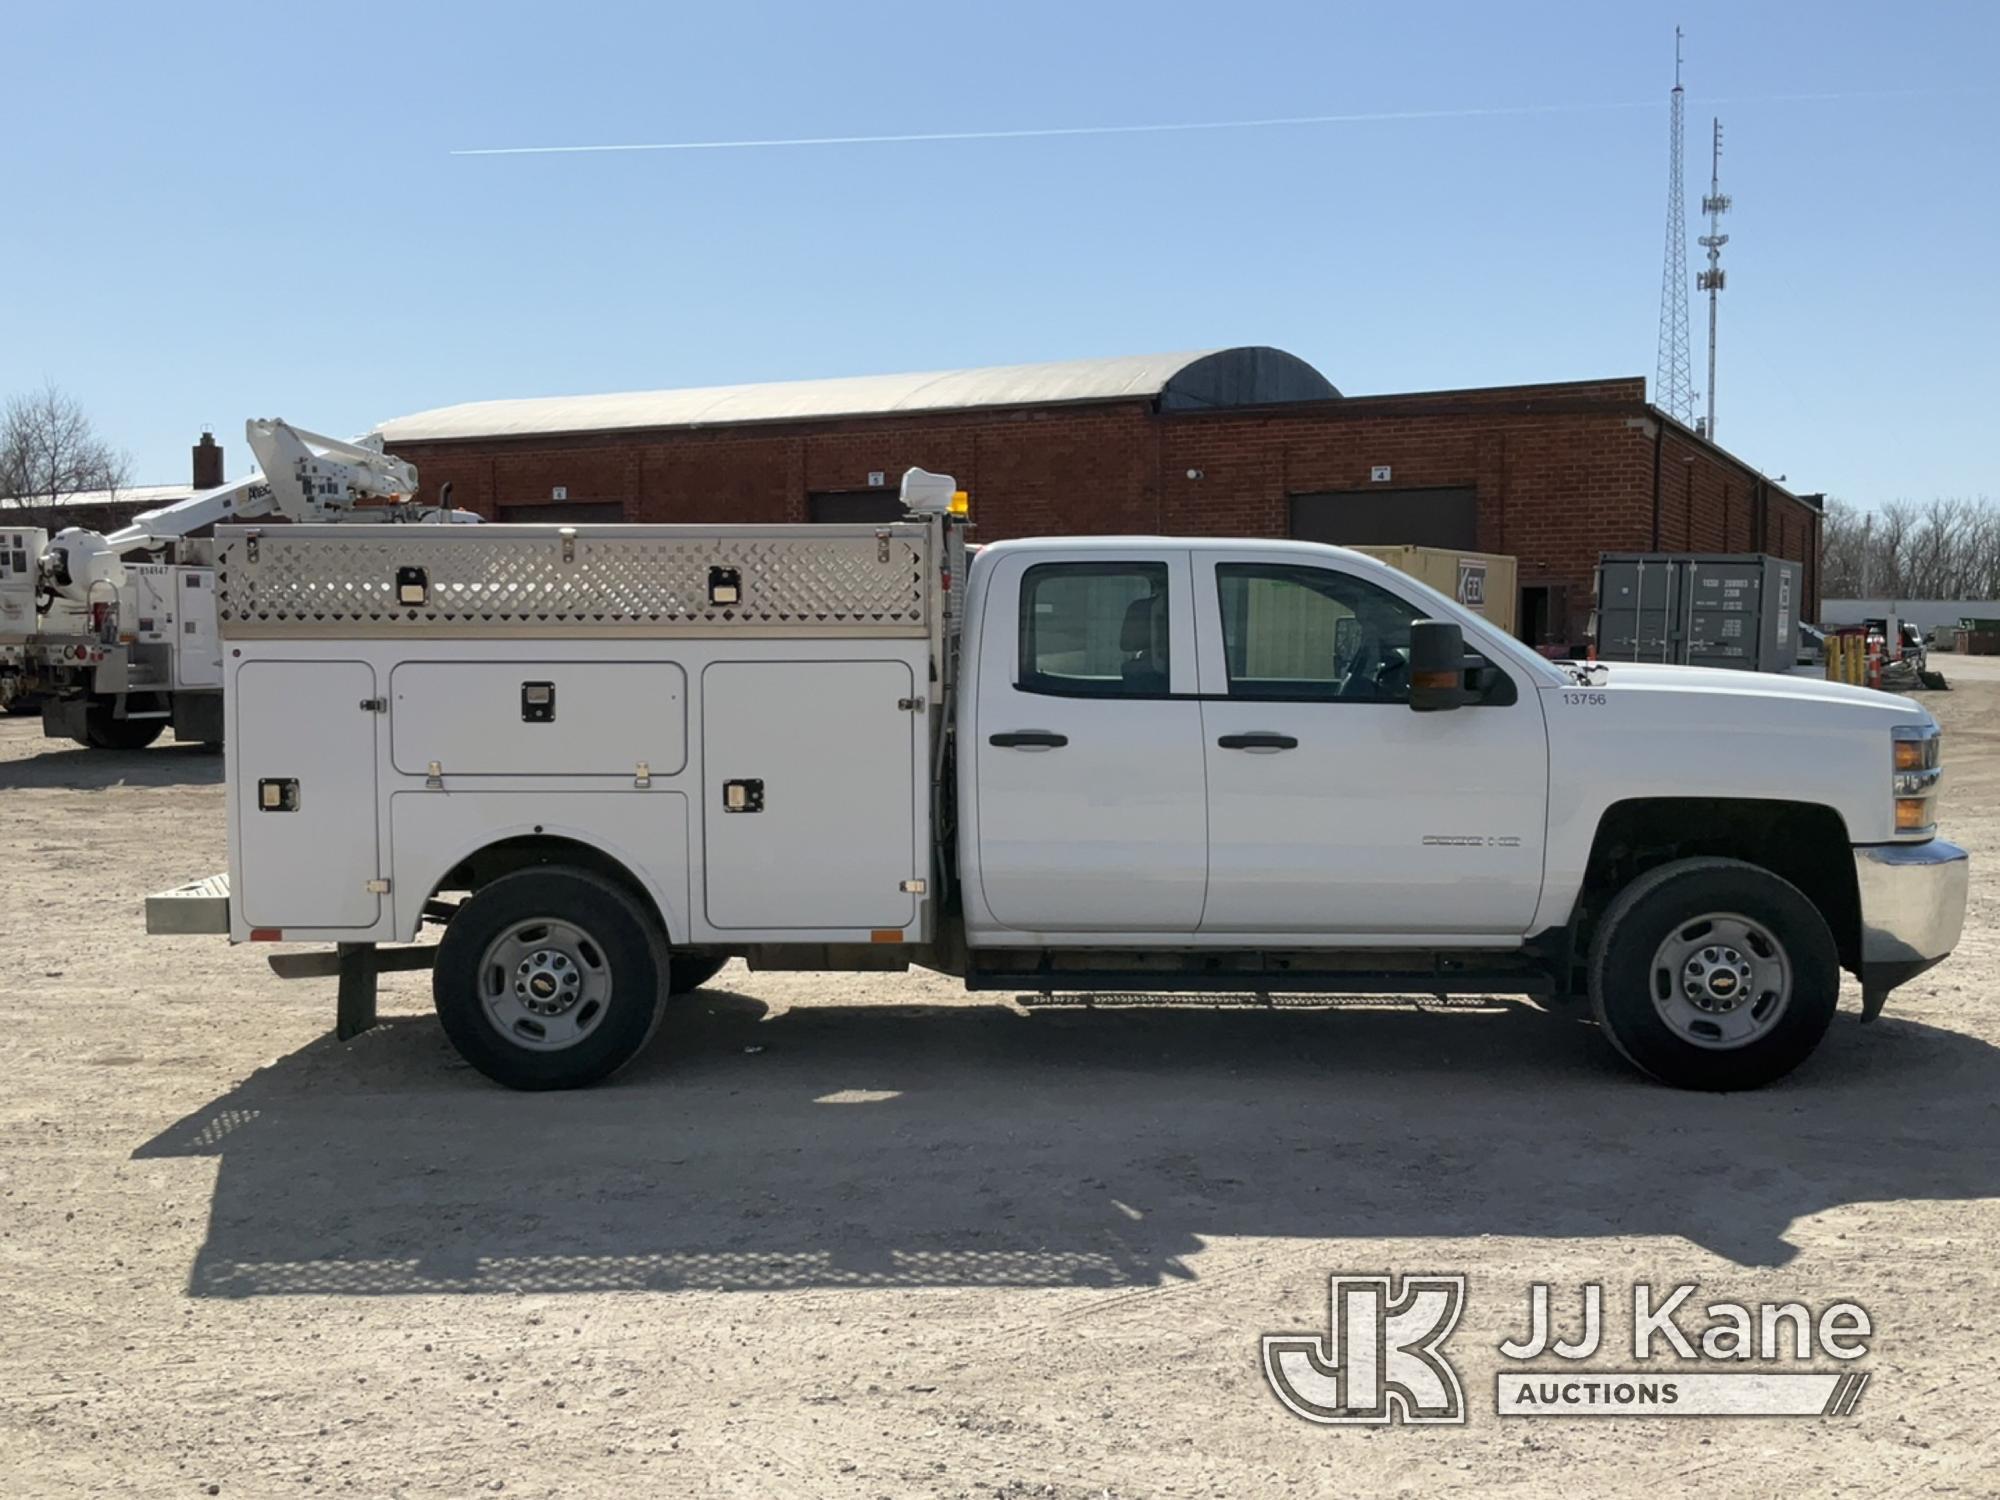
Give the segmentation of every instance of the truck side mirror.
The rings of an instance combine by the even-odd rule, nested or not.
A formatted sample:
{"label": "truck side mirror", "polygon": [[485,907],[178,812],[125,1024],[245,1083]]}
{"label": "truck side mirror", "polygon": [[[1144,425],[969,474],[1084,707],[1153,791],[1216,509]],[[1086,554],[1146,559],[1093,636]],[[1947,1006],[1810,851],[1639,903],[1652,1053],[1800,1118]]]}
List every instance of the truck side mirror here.
{"label": "truck side mirror", "polygon": [[1453,622],[1421,618],[1411,623],[1409,703],[1413,711],[1424,712],[1458,709],[1466,701],[1465,676],[1465,651],[1461,627]]}

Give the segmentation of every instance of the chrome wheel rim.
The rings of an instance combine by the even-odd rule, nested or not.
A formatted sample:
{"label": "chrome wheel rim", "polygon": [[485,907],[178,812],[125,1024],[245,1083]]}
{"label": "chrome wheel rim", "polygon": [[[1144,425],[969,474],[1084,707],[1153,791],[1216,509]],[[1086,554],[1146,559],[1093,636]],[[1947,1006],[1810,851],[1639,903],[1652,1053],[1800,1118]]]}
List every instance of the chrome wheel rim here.
{"label": "chrome wheel rim", "polygon": [[489,944],[481,961],[479,984],[482,1011],[491,1026],[514,1045],[537,1051],[558,1051],[576,1045],[594,1033],[607,1013],[613,976],[603,947],[582,927],[566,921],[538,918],[516,923]]}
{"label": "chrome wheel rim", "polygon": [[1660,943],[1649,971],[1651,995],[1662,1019],[1680,1040],[1711,1050],[1733,1050],[1750,1044],[1767,1034],[1779,1021],[1791,998],[1792,974],[1787,952],[1767,927],[1738,913],[1708,913],[1681,924]]}

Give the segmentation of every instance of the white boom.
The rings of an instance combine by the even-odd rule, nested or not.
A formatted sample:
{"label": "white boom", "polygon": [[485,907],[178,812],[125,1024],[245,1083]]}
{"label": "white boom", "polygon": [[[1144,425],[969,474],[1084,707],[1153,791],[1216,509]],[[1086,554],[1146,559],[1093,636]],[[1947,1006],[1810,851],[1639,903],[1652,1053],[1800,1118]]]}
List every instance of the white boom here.
{"label": "white boom", "polygon": [[212,524],[276,514],[294,522],[371,521],[476,522],[475,513],[408,504],[418,485],[415,466],[384,452],[379,436],[347,441],[293,427],[280,419],[252,419],[246,423],[246,438],[261,471],[136,517],[129,525],[105,535],[85,528],[67,528],[52,538],[39,568],[44,593],[74,605],[88,605],[94,590],[122,588],[125,579],[123,557],[183,539]]}

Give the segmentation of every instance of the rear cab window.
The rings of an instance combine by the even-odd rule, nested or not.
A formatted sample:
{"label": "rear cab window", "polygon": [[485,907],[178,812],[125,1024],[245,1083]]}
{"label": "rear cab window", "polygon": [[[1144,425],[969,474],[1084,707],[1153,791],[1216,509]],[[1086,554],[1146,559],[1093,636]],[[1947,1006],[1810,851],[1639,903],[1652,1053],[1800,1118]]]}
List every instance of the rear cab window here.
{"label": "rear cab window", "polygon": [[1121,697],[1161,697],[1169,693],[1171,665],[1170,655],[1169,568],[1164,562],[1094,562],[1037,564],[1025,570],[1020,589],[1020,641],[1017,685],[1021,691],[1066,696]]}

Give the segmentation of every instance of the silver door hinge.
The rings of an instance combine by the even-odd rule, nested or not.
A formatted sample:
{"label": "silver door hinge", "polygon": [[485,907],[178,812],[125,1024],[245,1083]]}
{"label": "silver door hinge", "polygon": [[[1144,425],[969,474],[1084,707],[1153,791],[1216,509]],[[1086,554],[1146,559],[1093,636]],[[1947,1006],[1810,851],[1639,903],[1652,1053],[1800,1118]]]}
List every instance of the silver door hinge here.
{"label": "silver door hinge", "polygon": [[366,882],[365,889],[368,893],[379,894],[388,894],[391,889],[391,881],[387,878],[374,878]]}
{"label": "silver door hinge", "polygon": [[650,787],[652,783],[649,762],[643,760],[636,763],[633,784],[636,788],[644,789]]}
{"label": "silver door hinge", "polygon": [[386,698],[377,697],[364,699],[359,701],[359,707],[361,711],[369,713],[386,713],[388,709],[388,702]]}
{"label": "silver door hinge", "polygon": [[923,712],[926,707],[926,701],[923,696],[898,698],[898,710],[909,712]]}
{"label": "silver door hinge", "polygon": [[443,774],[440,760],[428,761],[426,775],[426,787],[430,789],[443,789]]}

